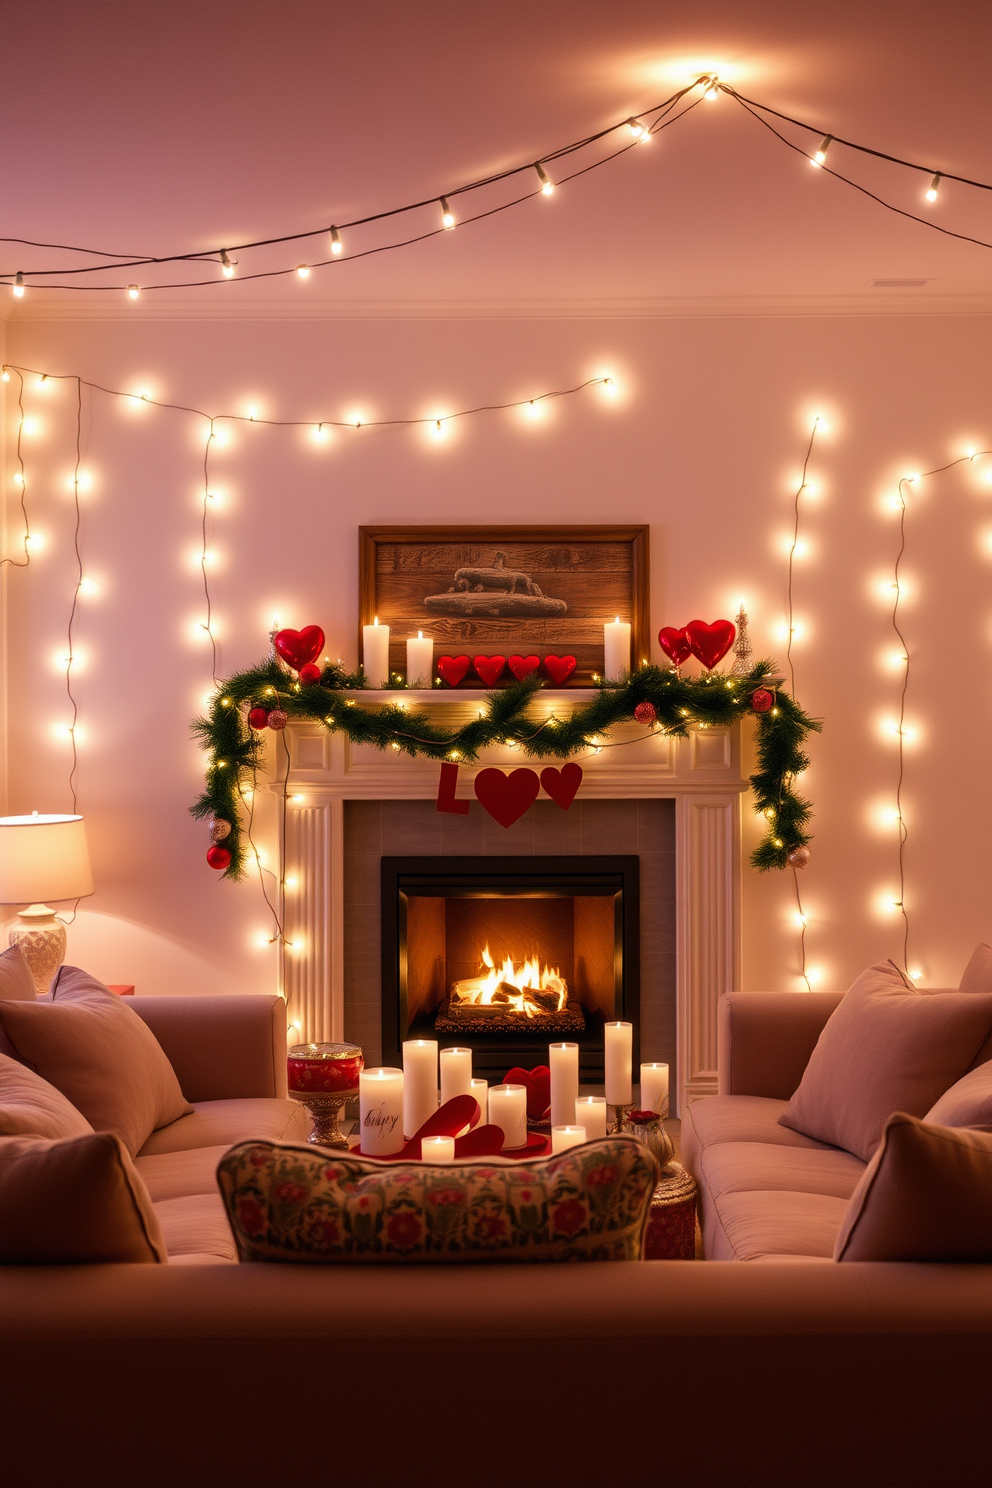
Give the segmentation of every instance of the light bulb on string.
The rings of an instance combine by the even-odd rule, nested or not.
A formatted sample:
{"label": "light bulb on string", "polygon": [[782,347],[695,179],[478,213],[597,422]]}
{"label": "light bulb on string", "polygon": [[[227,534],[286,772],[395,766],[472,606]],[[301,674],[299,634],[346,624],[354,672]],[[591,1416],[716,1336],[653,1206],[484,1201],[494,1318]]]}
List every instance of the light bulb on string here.
{"label": "light bulb on string", "polygon": [[811,161],[811,164],[818,168],[825,163],[827,152],[833,140],[833,136],[827,135],[822,140]]}
{"label": "light bulb on string", "polygon": [[140,293],[140,289],[138,285],[132,283],[127,286],[127,294],[129,299],[133,301],[138,300]]}
{"label": "light bulb on string", "polygon": [[323,443],[327,441],[329,437],[329,431],[322,422],[312,428],[311,436],[316,443]]}
{"label": "light bulb on string", "polygon": [[304,280],[309,277],[311,270],[309,265],[305,264],[297,265],[296,273],[299,278]]}
{"label": "light bulb on string", "polygon": [[719,80],[715,75],[711,75],[707,80],[703,96],[708,102],[716,101],[719,96]]}
{"label": "light bulb on string", "polygon": [[544,195],[549,196],[554,192],[554,185],[541,163],[536,162],[534,168],[541,183],[541,190]]}
{"label": "light bulb on string", "polygon": [[0,376],[0,380],[6,383],[10,381],[10,374],[5,368]]}
{"label": "light bulb on string", "polygon": [[23,272],[18,271],[15,275],[12,291],[15,298],[23,298],[25,291]]}
{"label": "light bulb on string", "polygon": [[226,249],[222,249],[220,253],[220,261],[222,269],[222,273],[225,278],[233,278],[235,271],[236,261],[232,261],[229,256]]}
{"label": "light bulb on string", "polygon": [[928,202],[932,203],[937,200],[938,193],[941,177],[940,173],[936,173],[932,179],[930,185],[925,194],[925,198]]}
{"label": "light bulb on string", "polygon": [[330,251],[332,255],[339,256],[343,251],[343,246],[338,229],[335,225],[330,228]]}
{"label": "light bulb on string", "polygon": [[440,204],[442,215],[442,224],[445,229],[452,229],[455,225],[455,217],[451,211],[450,206],[446,197],[442,196],[440,199]]}

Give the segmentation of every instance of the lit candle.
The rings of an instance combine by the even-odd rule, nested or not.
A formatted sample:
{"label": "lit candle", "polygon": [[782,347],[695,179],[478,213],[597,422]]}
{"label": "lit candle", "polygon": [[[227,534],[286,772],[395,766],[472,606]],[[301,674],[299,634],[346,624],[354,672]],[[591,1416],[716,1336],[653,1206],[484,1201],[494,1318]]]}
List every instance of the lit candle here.
{"label": "lit candle", "polygon": [[584,1127],[576,1125],[563,1124],[552,1126],[552,1155],[561,1152],[587,1141],[587,1134]]}
{"label": "lit candle", "polygon": [[485,1125],[488,1120],[488,1094],[489,1090],[488,1083],[481,1079],[472,1079],[470,1083],[470,1092],[476,1099],[479,1105],[479,1117],[475,1125]]}
{"label": "lit candle", "polygon": [[440,1104],[444,1105],[447,1101],[461,1094],[472,1094],[472,1052],[470,1048],[450,1047],[441,1049],[439,1057],[440,1077]]}
{"label": "lit candle", "polygon": [[621,622],[618,616],[615,621],[604,626],[604,675],[607,680],[619,680],[630,668],[631,625],[626,622]]}
{"label": "lit candle", "polygon": [[575,1103],[574,1120],[576,1124],[585,1128],[587,1140],[592,1140],[606,1136],[607,1116],[607,1103],[605,1097],[595,1096],[579,1097]]}
{"label": "lit candle", "polygon": [[501,1084],[490,1088],[488,1098],[488,1121],[503,1131],[503,1148],[507,1150],[521,1148],[527,1143],[526,1113],[526,1089],[523,1085]]}
{"label": "lit candle", "polygon": [[669,1067],[667,1063],[652,1062],[640,1064],[640,1109],[645,1110],[653,1110],[663,1116],[668,1115],[669,1089]]}
{"label": "lit candle", "polygon": [[424,1122],[436,1113],[438,1106],[438,1045],[436,1040],[421,1040],[405,1041],[402,1045],[404,1080],[403,1119],[404,1134],[407,1138],[414,1136]]}
{"label": "lit candle", "polygon": [[432,682],[433,666],[433,637],[425,637],[422,631],[418,631],[417,639],[409,638],[406,643],[407,657],[407,684],[411,687],[418,685],[430,687]]}
{"label": "lit candle", "polygon": [[550,1044],[549,1049],[551,1086],[550,1117],[552,1126],[565,1125],[573,1121],[575,1102],[578,1096],[579,1078],[578,1044],[566,1042]]}
{"label": "lit candle", "polygon": [[359,1076],[359,1092],[361,1147],[364,1153],[375,1156],[389,1155],[400,1151],[404,1144],[402,1123],[404,1088],[403,1070],[387,1067],[363,1070]]}
{"label": "lit candle", "polygon": [[389,644],[390,630],[388,626],[380,625],[376,615],[373,625],[364,625],[363,630],[363,662],[366,679],[374,689],[389,684]]}
{"label": "lit candle", "polygon": [[604,1025],[605,1100],[612,1105],[630,1104],[632,1100],[632,1024],[628,1022],[609,1022]]}
{"label": "lit candle", "polygon": [[426,1162],[439,1163],[450,1163],[454,1161],[455,1153],[455,1138],[450,1136],[436,1136],[423,1138],[421,1142],[422,1160]]}

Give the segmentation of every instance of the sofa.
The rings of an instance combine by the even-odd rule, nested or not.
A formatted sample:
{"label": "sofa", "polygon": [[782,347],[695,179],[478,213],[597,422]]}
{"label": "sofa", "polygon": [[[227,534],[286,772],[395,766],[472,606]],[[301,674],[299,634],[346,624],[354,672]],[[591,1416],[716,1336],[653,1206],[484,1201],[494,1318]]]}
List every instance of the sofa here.
{"label": "sofa", "polygon": [[[760,1263],[638,1262],[601,1265],[359,1266],[232,1265],[211,1173],[224,1146],[251,1135],[300,1137],[300,1113],[284,1099],[284,1004],[262,997],[135,998],[133,1006],[159,1039],[194,1110],[153,1135],[136,1159],[168,1235],[168,1265],[0,1266],[0,1390],[5,1488],[81,1485],[204,1488],[283,1483],[587,1485],[627,1480],[711,1486],[865,1484],[888,1488],[980,1479],[988,1461],[987,1404],[992,1386],[992,1266],[834,1264],[785,1245]],[[708,1247],[735,1243],[706,1186],[718,1111],[731,1109],[738,1137],[745,1110],[787,1099],[832,1006],[827,996],[739,994],[726,1005],[720,1095],[697,1103],[684,1115],[683,1153],[703,1182],[703,1223]]]}

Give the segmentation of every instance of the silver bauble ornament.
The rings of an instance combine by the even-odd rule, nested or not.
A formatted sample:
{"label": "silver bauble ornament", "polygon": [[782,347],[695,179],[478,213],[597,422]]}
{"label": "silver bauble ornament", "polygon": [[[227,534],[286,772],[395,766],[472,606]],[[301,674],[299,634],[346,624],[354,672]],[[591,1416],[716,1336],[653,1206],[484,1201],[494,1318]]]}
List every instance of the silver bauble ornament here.
{"label": "silver bauble ornament", "polygon": [[791,850],[787,855],[787,864],[794,869],[803,869],[807,866],[811,855],[808,847],[801,845]]}
{"label": "silver bauble ornament", "polygon": [[218,843],[222,841],[228,837],[231,831],[231,824],[227,820],[220,818],[212,818],[208,825],[209,834],[211,842]]}

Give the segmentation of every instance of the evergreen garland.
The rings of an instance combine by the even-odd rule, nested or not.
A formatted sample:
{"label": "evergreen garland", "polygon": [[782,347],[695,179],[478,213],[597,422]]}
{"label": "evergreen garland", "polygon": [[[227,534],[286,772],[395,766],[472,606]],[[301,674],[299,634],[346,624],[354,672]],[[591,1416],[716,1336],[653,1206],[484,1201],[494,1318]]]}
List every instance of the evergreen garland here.
{"label": "evergreen garland", "polygon": [[241,813],[240,783],[264,767],[264,735],[246,724],[251,707],[280,708],[292,719],[307,720],[346,733],[353,744],[395,748],[413,757],[474,762],[485,747],[515,742],[529,758],[569,758],[618,724],[633,721],[635,708],[644,701],[654,705],[657,728],[685,738],[691,725],[724,726],[750,713],[756,722],[757,771],[750,777],[756,808],[769,822],[766,834],[750,857],[758,870],[786,867],[789,852],[809,842],[810,803],[794,791],[794,780],[810,763],[802,748],[810,731],[820,732],[822,724],[806,715],[790,695],[779,690],[769,711],[753,712],[750,696],[774,670],[771,661],[758,662],[743,678],[714,673],[691,679],[654,666],[642,666],[619,684],[600,683],[596,698],[569,716],[539,722],[528,715],[528,705],[543,684],[537,676],[484,693],[485,714],[454,731],[434,724],[426,712],[398,706],[404,689],[397,689],[397,701],[371,706],[359,702],[366,684],[362,673],[347,674],[339,664],[326,666],[318,682],[301,684],[272,656],[264,664],[233,674],[213,696],[208,717],[193,720],[192,731],[209,754],[204,791],[190,809],[192,816],[228,822],[231,831],[222,844],[232,855],[224,876],[235,880],[244,876],[247,839]]}

